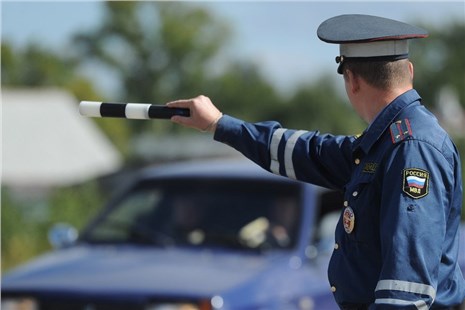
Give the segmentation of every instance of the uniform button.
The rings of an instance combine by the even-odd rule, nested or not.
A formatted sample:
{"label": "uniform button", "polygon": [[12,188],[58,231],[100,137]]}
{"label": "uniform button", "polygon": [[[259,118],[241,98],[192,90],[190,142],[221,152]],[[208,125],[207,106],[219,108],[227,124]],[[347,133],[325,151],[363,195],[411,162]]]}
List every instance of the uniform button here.
{"label": "uniform button", "polygon": [[357,190],[356,192],[355,190],[352,194],[353,197],[356,197],[358,194]]}
{"label": "uniform button", "polygon": [[356,165],[359,165],[360,163],[360,159],[358,158],[356,158],[355,161],[354,161]]}
{"label": "uniform button", "polygon": [[339,247],[338,243],[335,243],[334,248],[336,251]]}
{"label": "uniform button", "polygon": [[335,286],[331,286],[331,290],[333,293],[336,292],[336,287]]}
{"label": "uniform button", "polygon": [[348,206],[348,201],[344,201],[343,205],[346,207]]}

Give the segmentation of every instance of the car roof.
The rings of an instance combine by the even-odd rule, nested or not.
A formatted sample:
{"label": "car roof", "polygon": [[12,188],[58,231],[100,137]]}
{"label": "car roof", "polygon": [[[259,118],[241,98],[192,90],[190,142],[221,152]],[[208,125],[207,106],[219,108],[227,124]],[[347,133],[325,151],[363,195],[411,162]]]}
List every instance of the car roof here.
{"label": "car roof", "polygon": [[299,182],[285,177],[279,176],[267,171],[251,161],[242,159],[212,159],[208,160],[200,160],[186,161],[168,164],[159,165],[147,168],[144,169],[140,175],[140,180],[146,180],[158,178],[176,178],[180,177],[185,178],[213,178],[217,177],[222,178],[240,178],[255,179],[284,182]]}

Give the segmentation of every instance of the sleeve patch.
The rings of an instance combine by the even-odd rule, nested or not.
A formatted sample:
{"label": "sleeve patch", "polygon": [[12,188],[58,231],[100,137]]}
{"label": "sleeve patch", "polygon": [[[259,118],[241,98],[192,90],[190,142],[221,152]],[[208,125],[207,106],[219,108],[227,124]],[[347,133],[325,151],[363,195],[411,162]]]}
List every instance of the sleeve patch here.
{"label": "sleeve patch", "polygon": [[429,192],[429,173],[428,171],[416,168],[409,168],[403,170],[403,192],[409,196],[415,199],[421,198],[426,196]]}

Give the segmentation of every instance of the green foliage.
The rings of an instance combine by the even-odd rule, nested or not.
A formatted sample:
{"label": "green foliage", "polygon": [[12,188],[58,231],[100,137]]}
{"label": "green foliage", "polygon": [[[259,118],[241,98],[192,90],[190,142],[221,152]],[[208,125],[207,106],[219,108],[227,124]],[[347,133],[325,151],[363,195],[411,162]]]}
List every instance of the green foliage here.
{"label": "green foliage", "polygon": [[249,121],[259,121],[272,119],[279,111],[283,105],[283,100],[271,84],[262,77],[257,67],[253,65],[244,63],[234,63],[222,74],[214,78],[203,88],[203,92],[210,97],[215,104],[223,111],[228,114]]}
{"label": "green foliage", "polygon": [[20,52],[13,50],[10,46],[2,44],[2,83],[5,85],[20,85],[32,87],[39,86],[45,86],[56,85],[58,81],[69,80],[72,73],[67,67],[71,64],[64,60],[58,59],[55,55],[36,45],[29,45],[25,50]]}
{"label": "green foliage", "polygon": [[28,193],[12,193],[6,188],[2,188],[1,211],[1,250],[2,272],[26,261],[32,257],[51,249],[47,239],[47,233],[53,224],[60,222],[68,223],[78,229],[82,229],[89,219],[95,215],[97,211],[102,205],[104,198],[96,183],[91,182],[82,185],[54,190],[49,196],[40,198],[34,197],[27,199]]}
{"label": "green foliage", "polygon": [[53,52],[35,44],[31,44],[20,50],[14,48],[6,42],[2,42],[1,49],[2,58],[1,61],[2,86],[13,87],[61,87],[67,89],[73,94],[78,97],[96,98],[99,97],[92,83],[78,74],[76,74],[77,69],[77,65],[76,61],[69,57],[63,57]]}
{"label": "green foliage", "polygon": [[43,235],[43,227],[39,223],[33,222],[31,218],[27,216],[27,208],[22,204],[11,200],[7,191],[2,188],[1,229],[1,250],[2,272],[31,258],[44,250],[43,243],[40,236]]}
{"label": "green foliage", "polygon": [[[186,3],[152,2],[106,2],[107,14],[101,26],[87,33],[81,33],[75,37],[75,42],[80,51],[82,63],[93,59],[109,68],[121,83],[121,92],[118,96],[128,102],[146,102],[163,103],[176,98],[191,97],[204,85],[209,66],[212,59],[226,40],[228,32],[226,27],[205,10]],[[155,134],[165,133],[173,127],[163,122],[151,122],[127,121],[132,136],[146,130],[151,131]]]}
{"label": "green foliage", "polygon": [[424,27],[429,30],[430,35],[427,39],[417,40],[412,45],[411,57],[413,61],[415,69],[415,87],[422,96],[426,105],[433,107],[438,104],[437,99],[438,94],[442,88],[446,86],[452,88],[458,95],[461,104],[465,109],[465,23],[462,21],[450,21],[448,25],[440,28]]}
{"label": "green foliage", "polygon": [[347,99],[344,100],[335,89],[334,85],[335,81],[331,77],[327,76],[322,78],[312,85],[309,85],[304,88],[299,89],[291,99],[289,103],[289,110],[283,117],[283,122],[291,124],[294,128],[298,128],[312,130],[319,130],[326,133],[353,135],[361,133],[365,129],[366,125],[355,113],[349,104]]}

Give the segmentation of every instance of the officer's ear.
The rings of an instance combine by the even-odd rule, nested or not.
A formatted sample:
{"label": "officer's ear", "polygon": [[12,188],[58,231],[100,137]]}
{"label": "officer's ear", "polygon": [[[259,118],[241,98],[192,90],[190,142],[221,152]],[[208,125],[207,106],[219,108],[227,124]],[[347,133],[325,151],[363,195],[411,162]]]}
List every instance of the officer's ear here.
{"label": "officer's ear", "polygon": [[410,77],[410,78],[413,83],[414,75],[414,70],[413,63],[409,61],[408,64],[409,65]]}
{"label": "officer's ear", "polygon": [[353,73],[354,72],[347,68],[345,68],[343,72],[344,79],[346,84],[346,89],[351,92],[353,93],[357,93],[359,91],[360,87],[360,77],[357,75]]}

